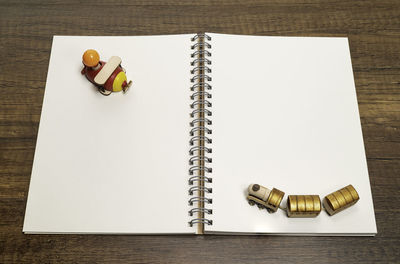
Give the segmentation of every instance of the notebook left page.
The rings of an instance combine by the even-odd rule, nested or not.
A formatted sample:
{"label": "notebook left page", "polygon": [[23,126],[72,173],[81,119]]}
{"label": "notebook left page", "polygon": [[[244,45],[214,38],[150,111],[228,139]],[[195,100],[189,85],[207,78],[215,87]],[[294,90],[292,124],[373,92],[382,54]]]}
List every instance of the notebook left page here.
{"label": "notebook left page", "polygon": [[[191,35],[172,35],[166,36],[108,37],[54,36],[53,42],[28,198],[23,232],[30,233],[195,233],[195,227],[189,227],[187,182],[189,129],[190,41]],[[101,60],[106,61],[114,55],[122,58],[122,65],[126,70],[128,79],[134,82],[125,95],[121,92],[103,96],[82,74],[82,54],[87,49],[97,49]]]}

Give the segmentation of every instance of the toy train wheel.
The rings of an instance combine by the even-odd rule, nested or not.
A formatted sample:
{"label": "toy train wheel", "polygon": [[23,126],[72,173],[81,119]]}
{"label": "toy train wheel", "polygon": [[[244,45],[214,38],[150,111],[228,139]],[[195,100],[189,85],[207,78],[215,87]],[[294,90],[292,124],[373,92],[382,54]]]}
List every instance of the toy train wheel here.
{"label": "toy train wheel", "polygon": [[257,204],[257,205],[259,209],[263,209],[265,207],[263,205]]}
{"label": "toy train wheel", "polygon": [[254,206],[255,204],[255,202],[251,200],[248,200],[249,205]]}

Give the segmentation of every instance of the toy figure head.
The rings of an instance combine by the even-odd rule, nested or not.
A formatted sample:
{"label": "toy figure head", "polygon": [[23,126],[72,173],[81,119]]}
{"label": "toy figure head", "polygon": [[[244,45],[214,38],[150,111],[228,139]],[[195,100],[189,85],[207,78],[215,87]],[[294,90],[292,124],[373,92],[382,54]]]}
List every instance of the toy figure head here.
{"label": "toy figure head", "polygon": [[88,49],[90,50],[86,50],[82,57],[83,64],[88,67],[94,67],[98,65],[99,61],[100,60],[99,55],[97,51],[92,49]]}

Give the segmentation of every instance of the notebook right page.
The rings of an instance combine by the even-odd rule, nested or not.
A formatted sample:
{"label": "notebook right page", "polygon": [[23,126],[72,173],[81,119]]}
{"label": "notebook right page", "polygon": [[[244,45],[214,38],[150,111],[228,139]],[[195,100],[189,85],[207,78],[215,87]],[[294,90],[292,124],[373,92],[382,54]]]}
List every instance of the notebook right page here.
{"label": "notebook right page", "polygon": [[[212,226],[206,226],[206,232],[223,232],[333,235],[372,235],[377,232],[357,101],[348,42],[347,38],[241,36],[235,35],[209,34],[212,39],[212,73],[213,128],[212,141],[213,156],[212,169],[213,183]],[[276,188],[286,193],[281,205],[286,207],[287,195],[316,194],[322,199],[327,195],[352,183],[361,198],[355,205],[333,216],[323,211],[315,218],[288,218],[285,211],[279,209],[275,214],[249,205],[246,199],[247,187],[254,182],[271,189]]]}

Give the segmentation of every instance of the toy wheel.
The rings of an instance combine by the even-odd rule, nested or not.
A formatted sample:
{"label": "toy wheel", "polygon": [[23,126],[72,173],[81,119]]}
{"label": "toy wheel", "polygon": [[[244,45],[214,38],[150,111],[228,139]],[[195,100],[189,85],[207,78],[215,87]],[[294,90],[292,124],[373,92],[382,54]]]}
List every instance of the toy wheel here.
{"label": "toy wheel", "polygon": [[249,205],[254,206],[255,204],[255,202],[251,200],[248,200]]}
{"label": "toy wheel", "polygon": [[109,96],[112,92],[112,91],[105,90],[104,88],[100,87],[98,89],[101,94],[105,96]]}
{"label": "toy wheel", "polygon": [[257,205],[259,209],[263,209],[265,207],[259,204],[257,204]]}

